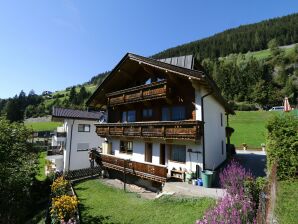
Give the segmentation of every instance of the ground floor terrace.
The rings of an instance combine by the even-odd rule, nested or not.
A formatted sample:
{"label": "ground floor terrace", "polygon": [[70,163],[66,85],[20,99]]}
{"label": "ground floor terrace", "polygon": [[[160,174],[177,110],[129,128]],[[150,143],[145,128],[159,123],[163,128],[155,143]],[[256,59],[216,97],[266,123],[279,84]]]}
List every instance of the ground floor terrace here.
{"label": "ground floor terrace", "polygon": [[100,162],[103,167],[108,169],[117,171],[149,180],[161,183],[166,182],[170,177],[180,181],[186,181],[192,177],[198,176],[202,168],[203,159],[202,156],[202,145],[199,143],[183,141],[147,141],[125,138],[127,139],[111,139],[107,142],[103,144],[103,150],[100,154]]}

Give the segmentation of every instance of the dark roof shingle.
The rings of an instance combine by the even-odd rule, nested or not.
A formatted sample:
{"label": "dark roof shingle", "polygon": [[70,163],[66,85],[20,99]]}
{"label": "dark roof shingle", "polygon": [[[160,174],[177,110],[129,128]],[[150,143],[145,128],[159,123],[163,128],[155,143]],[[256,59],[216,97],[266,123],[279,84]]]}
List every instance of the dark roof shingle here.
{"label": "dark roof shingle", "polygon": [[103,113],[101,112],[91,112],[79,110],[62,108],[54,107],[53,108],[52,113],[52,117],[59,118],[67,118],[78,119],[95,120],[99,120],[103,115]]}

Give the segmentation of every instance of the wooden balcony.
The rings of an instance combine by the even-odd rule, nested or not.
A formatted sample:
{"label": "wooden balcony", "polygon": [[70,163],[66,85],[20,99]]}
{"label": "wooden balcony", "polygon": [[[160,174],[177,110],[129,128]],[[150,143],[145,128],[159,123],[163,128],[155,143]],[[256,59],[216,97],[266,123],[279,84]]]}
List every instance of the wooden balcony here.
{"label": "wooden balcony", "polygon": [[109,106],[113,106],[130,103],[137,102],[152,100],[157,99],[165,98],[167,97],[169,93],[169,89],[166,81],[162,81],[160,82],[156,82],[151,84],[138,86],[136,87],[126,89],[115,92],[110,93],[106,95],[108,99],[108,104]]}
{"label": "wooden balcony", "polygon": [[97,134],[102,137],[116,136],[123,137],[129,137],[148,138],[171,139],[189,140],[196,141],[200,140],[202,133],[202,122],[193,120],[183,120],[181,121],[164,121],[144,122],[122,123],[113,123],[95,124]]}
{"label": "wooden balcony", "polygon": [[101,162],[104,167],[116,170],[122,172],[140,177],[146,179],[162,183],[166,182],[167,174],[167,170],[166,166],[158,165],[154,165],[150,163],[144,163],[128,160],[114,156],[106,154],[100,154],[100,158]]}

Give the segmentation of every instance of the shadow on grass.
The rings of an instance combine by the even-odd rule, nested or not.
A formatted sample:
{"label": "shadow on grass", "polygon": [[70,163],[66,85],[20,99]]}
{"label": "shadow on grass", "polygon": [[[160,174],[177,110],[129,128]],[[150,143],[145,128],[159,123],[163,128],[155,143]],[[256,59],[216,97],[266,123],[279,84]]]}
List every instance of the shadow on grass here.
{"label": "shadow on grass", "polygon": [[115,222],[110,219],[113,217],[109,216],[99,215],[96,216],[88,214],[88,209],[89,211],[91,207],[86,206],[82,204],[80,204],[79,207],[81,223],[84,224],[120,224],[120,222]]}

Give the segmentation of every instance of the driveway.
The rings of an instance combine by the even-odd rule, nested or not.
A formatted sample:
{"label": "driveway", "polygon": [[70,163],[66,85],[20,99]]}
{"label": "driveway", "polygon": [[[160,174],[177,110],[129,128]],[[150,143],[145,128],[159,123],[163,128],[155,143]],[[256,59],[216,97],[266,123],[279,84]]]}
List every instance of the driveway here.
{"label": "driveway", "polygon": [[247,169],[248,170],[250,170],[255,177],[262,177],[266,176],[266,156],[265,152],[261,151],[237,150],[236,153],[235,158],[236,158],[240,161],[241,165]]}

